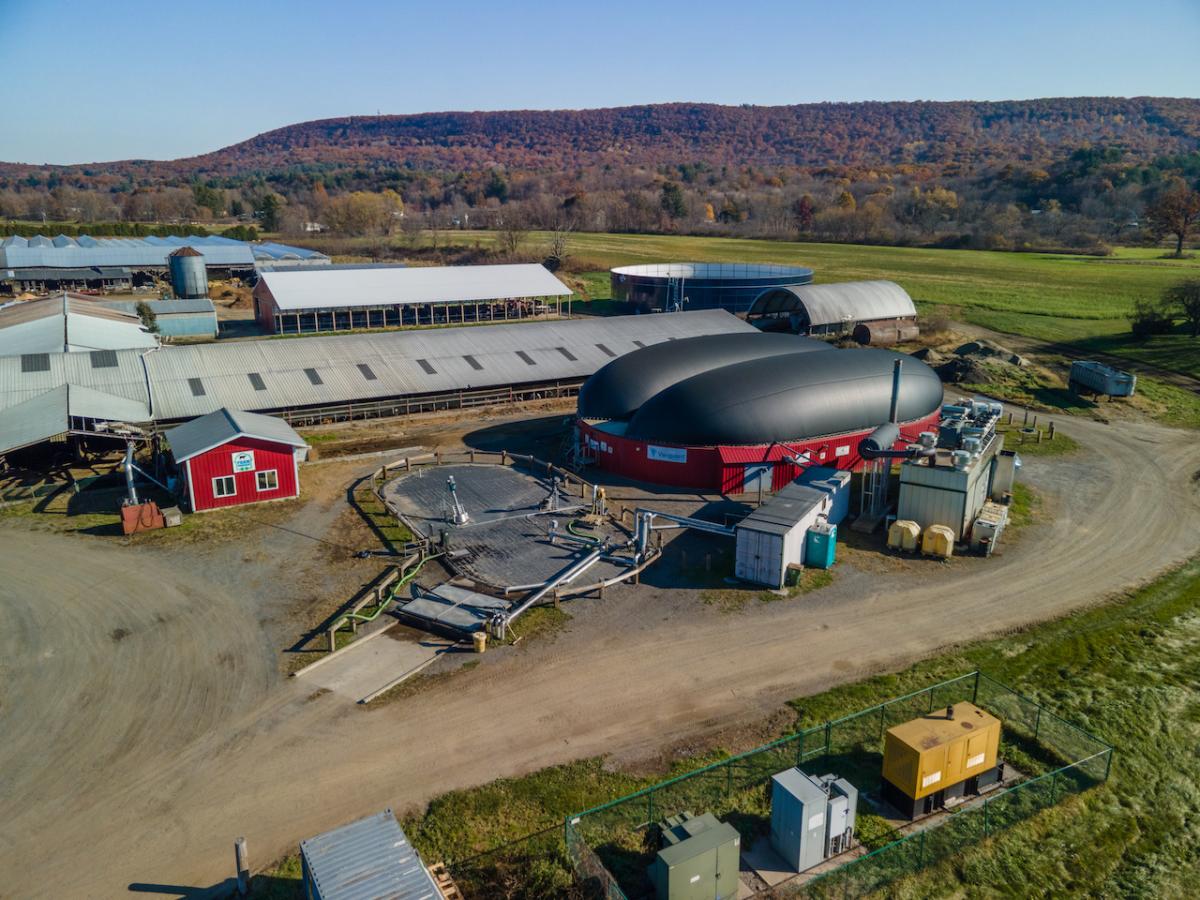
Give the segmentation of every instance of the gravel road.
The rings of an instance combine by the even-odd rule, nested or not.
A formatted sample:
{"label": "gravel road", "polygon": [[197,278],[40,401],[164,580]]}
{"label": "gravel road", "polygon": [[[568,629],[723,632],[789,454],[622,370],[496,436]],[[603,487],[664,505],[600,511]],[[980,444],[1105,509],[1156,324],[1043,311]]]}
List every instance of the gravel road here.
{"label": "gravel road", "polygon": [[[355,708],[334,694],[312,697],[312,687],[280,678],[255,592],[238,593],[236,576],[210,580],[194,565],[182,571],[161,556],[133,566],[135,555],[94,540],[23,532],[10,523],[0,534],[0,656],[3,678],[0,711],[0,894],[16,897],[112,897],[134,892],[191,897],[228,886],[234,836],[245,834],[256,866],[294,848],[299,839],[384,806],[408,809],[442,792],[589,755],[651,756],[665,745],[772,712],[785,699],[903,664],[951,644],[1072,611],[1151,577],[1195,553],[1200,514],[1196,478],[1200,465],[1197,434],[1150,424],[1116,426],[1062,417],[1058,425],[1086,448],[1068,460],[1027,460],[1026,477],[1044,493],[1049,515],[999,557],[938,569],[917,565],[888,577],[849,569],[829,588],[790,603],[757,604],[740,614],[722,614],[679,591],[625,588],[578,618],[557,640],[500,658],[375,712]],[[623,610],[658,608],[662,616],[643,613],[637,628],[608,627]]]}

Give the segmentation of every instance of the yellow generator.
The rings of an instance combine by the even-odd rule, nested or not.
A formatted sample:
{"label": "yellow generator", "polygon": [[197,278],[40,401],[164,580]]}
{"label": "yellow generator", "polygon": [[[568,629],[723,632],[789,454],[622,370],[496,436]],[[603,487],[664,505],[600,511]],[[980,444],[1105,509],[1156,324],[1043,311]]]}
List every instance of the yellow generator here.
{"label": "yellow generator", "polygon": [[882,794],[885,800],[910,819],[944,808],[946,801],[977,794],[1002,780],[1003,765],[998,758],[1001,724],[999,719],[970,702],[960,702],[891,728],[886,732],[884,748]]}

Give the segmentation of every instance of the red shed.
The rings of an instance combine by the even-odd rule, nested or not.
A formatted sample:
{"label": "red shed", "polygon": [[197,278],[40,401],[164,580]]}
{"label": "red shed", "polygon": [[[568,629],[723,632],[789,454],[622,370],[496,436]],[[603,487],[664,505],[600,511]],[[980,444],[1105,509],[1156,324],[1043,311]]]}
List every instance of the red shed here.
{"label": "red shed", "polygon": [[197,512],[251,503],[292,498],[299,495],[298,464],[307,454],[307,444],[289,424],[275,417],[223,408],[169,430],[165,434],[184,481],[191,509]]}

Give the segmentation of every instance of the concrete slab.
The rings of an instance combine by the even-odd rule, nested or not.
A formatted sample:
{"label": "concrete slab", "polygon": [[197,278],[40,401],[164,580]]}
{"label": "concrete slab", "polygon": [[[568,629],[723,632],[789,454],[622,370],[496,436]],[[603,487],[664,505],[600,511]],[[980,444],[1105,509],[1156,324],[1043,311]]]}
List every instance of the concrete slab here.
{"label": "concrete slab", "polygon": [[769,838],[763,837],[755,841],[751,847],[741,853],[742,864],[753,872],[766,883],[768,887],[773,887],[783,882],[796,877],[798,873],[779,857],[771,845]]}
{"label": "concrete slab", "polygon": [[389,633],[381,635],[320,667],[296,676],[317,687],[325,689],[356,702],[402,674],[426,663],[450,646],[450,641],[432,638],[417,642],[406,637],[396,638]]}

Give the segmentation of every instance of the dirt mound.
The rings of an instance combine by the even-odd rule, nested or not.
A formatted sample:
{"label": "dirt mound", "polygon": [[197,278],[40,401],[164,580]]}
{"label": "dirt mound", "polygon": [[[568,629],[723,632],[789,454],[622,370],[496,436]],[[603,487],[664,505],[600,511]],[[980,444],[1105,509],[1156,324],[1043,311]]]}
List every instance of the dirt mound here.
{"label": "dirt mound", "polygon": [[990,340],[981,339],[969,341],[955,348],[953,352],[960,357],[979,359],[996,359],[1019,366],[1027,365],[1027,359]]}
{"label": "dirt mound", "polygon": [[956,384],[961,383],[985,384],[991,380],[992,375],[979,359],[968,357],[958,357],[946,361],[939,365],[930,363],[943,382]]}

